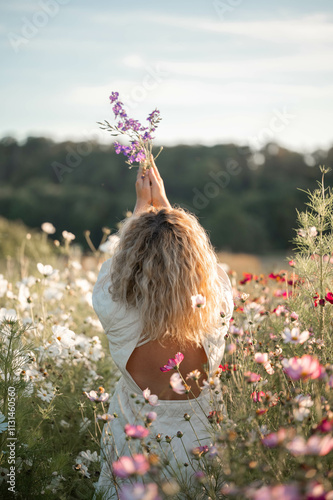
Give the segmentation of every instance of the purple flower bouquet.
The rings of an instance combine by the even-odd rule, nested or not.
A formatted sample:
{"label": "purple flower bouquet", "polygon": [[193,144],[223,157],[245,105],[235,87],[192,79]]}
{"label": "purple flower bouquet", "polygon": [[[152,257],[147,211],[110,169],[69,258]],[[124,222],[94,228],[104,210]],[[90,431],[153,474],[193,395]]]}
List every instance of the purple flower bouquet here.
{"label": "purple flower bouquet", "polygon": [[[100,128],[111,132],[111,136],[126,135],[130,140],[130,145],[126,146],[118,142],[114,142],[115,152],[118,154],[123,153],[127,158],[127,162],[131,169],[133,162],[143,163],[144,169],[150,168],[150,159],[152,154],[153,142],[154,137],[152,135],[161,120],[160,111],[156,109],[149,114],[147,118],[149,125],[145,127],[137,120],[128,117],[123,104],[119,99],[119,92],[112,92],[109,98],[115,118],[119,122],[115,125],[111,125],[106,119],[103,123],[99,122]],[[155,158],[159,155],[163,148],[161,147],[159,152]]]}

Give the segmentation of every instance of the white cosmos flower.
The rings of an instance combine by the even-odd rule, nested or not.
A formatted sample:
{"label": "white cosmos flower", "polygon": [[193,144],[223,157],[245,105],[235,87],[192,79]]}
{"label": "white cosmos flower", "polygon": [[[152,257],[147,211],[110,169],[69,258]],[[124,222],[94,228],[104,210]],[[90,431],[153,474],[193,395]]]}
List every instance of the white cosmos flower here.
{"label": "white cosmos flower", "polygon": [[81,463],[82,461],[88,465],[89,465],[90,462],[97,462],[99,458],[97,453],[95,450],[92,454],[90,450],[85,450],[87,451],[81,451],[79,454],[79,455],[76,460],[77,463]]}
{"label": "white cosmos flower", "polygon": [[30,296],[30,291],[28,287],[24,284],[22,282],[19,286],[19,290],[18,294],[17,299],[20,305],[21,310],[24,310],[31,307],[27,300]]}
{"label": "white cosmos flower", "polygon": [[41,227],[44,233],[45,232],[47,234],[54,234],[56,232],[56,228],[54,227],[52,223],[46,222],[42,224]]}
{"label": "white cosmos flower", "polygon": [[80,262],[73,260],[72,262],[71,260],[69,264],[72,268],[73,266],[73,269],[77,270],[81,270],[82,268],[82,264],[81,266]]}
{"label": "white cosmos flower", "polygon": [[64,285],[55,283],[51,286],[47,287],[44,291],[44,297],[47,302],[54,300],[59,301],[63,298],[63,293],[62,289],[64,288]]}
{"label": "white cosmos flower", "polygon": [[42,389],[38,389],[40,390],[37,390],[37,396],[39,397],[44,401],[48,403],[53,399],[53,393],[48,393],[47,390]]}
{"label": "white cosmos flower", "polygon": [[193,309],[200,308],[204,308],[206,305],[206,297],[200,294],[196,295],[194,295],[191,297],[192,307]]}
{"label": "white cosmos flower", "polygon": [[69,241],[73,241],[75,239],[75,235],[72,233],[65,230],[65,231],[62,232],[62,235],[65,240]]}
{"label": "white cosmos flower", "polygon": [[45,277],[47,276],[51,276],[54,272],[54,270],[52,266],[50,265],[44,265],[41,263],[37,263],[37,268],[40,273]]}
{"label": "white cosmos flower", "polygon": [[6,319],[7,320],[11,320],[13,321],[17,319],[17,314],[15,310],[13,309],[0,308],[0,322]]}
{"label": "white cosmos flower", "polygon": [[181,378],[181,377],[178,372],[176,373],[174,373],[170,378],[170,385],[174,392],[175,392],[178,394],[185,394],[187,391],[186,387],[185,387]]}
{"label": "white cosmos flower", "polygon": [[296,420],[298,421],[302,421],[309,416],[310,412],[310,408],[312,407],[314,403],[309,395],[304,395],[300,394],[295,397],[293,401],[297,403],[297,407],[293,409],[293,414]]}
{"label": "white cosmos flower", "polygon": [[106,253],[110,255],[114,254],[118,246],[120,238],[116,235],[110,235],[104,243],[99,246],[99,250],[104,253]]}
{"label": "white cosmos flower", "polygon": [[284,343],[301,344],[305,342],[309,339],[310,333],[306,330],[301,333],[300,332],[300,328],[296,327],[291,330],[289,328],[285,328],[283,333],[282,334],[283,340],[284,338]]}
{"label": "white cosmos flower", "polygon": [[75,333],[67,328],[63,326],[57,325],[53,325],[52,328],[53,335],[57,343],[59,342],[59,343],[62,347],[69,348],[73,347],[75,344]]}
{"label": "white cosmos flower", "polygon": [[88,471],[88,467],[85,465],[81,463],[82,464],[77,464],[76,468],[79,472],[83,474],[83,476],[90,478],[90,473]]}
{"label": "white cosmos flower", "polygon": [[75,282],[76,286],[84,293],[86,293],[90,291],[92,286],[91,285],[88,280],[84,279],[76,279]]}

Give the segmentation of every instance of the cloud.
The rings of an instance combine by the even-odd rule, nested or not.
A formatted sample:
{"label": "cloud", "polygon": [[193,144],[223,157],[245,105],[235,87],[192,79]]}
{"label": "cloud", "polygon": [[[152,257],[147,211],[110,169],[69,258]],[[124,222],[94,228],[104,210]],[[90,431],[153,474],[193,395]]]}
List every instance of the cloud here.
{"label": "cloud", "polygon": [[194,31],[203,31],[207,32],[234,35],[279,43],[296,42],[300,43],[309,42],[333,42],[333,24],[330,20],[330,17],[324,14],[318,14],[310,16],[302,17],[287,20],[277,20],[255,21],[240,22],[232,21],[223,22],[197,18],[185,18],[169,16],[155,16],[150,15],[150,22],[152,22]]}

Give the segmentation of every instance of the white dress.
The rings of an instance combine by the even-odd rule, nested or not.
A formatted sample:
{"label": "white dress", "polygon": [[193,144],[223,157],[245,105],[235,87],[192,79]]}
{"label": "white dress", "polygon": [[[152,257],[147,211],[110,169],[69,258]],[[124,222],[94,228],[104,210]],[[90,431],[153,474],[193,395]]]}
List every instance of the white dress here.
{"label": "white dress", "polygon": [[[118,498],[112,477],[112,462],[124,455],[143,452],[135,447],[140,445],[139,440],[125,440],[124,426],[128,423],[144,425],[141,416],[151,411],[157,412],[157,419],[149,426],[151,441],[146,437],[146,442],[151,442],[152,452],[156,446],[156,451],[163,459],[167,457],[170,464],[168,468],[171,476],[173,471],[179,471],[178,465],[192,462],[191,450],[195,447],[210,444],[209,423],[207,416],[212,409],[210,405],[211,396],[209,392],[203,391],[197,399],[187,400],[159,400],[159,406],[153,407],[144,401],[141,390],[126,369],[127,363],[134,349],[148,341],[140,339],[141,330],[137,309],[129,309],[112,300],[109,292],[111,257],[103,263],[93,290],[92,303],[107,336],[111,355],[121,374],[109,404],[108,413],[117,417],[104,425],[101,441],[101,473],[95,490],[105,492],[103,499]],[[225,317],[221,326],[214,335],[205,336],[202,341],[209,363],[209,373],[213,374],[218,368],[224,354],[225,344],[224,336],[227,331],[233,311],[233,303],[232,290],[229,278],[223,269],[219,266],[219,273],[224,294],[224,309]],[[193,466],[182,467],[181,479],[188,480],[193,474]],[[155,438],[159,433],[163,440],[158,444]],[[165,440],[165,436],[169,436],[173,439],[169,445]],[[190,415],[190,422],[184,419],[184,414]],[[176,435],[179,430],[184,436],[180,439]]]}

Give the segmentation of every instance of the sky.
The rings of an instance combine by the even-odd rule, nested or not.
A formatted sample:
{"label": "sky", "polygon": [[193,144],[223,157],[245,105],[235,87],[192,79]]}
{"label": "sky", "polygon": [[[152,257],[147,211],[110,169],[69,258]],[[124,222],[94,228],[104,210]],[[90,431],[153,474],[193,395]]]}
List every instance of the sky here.
{"label": "sky", "polygon": [[96,121],[114,121],[109,99],[110,91],[118,91],[130,116],[143,122],[153,109],[158,108],[163,119],[156,133],[156,144],[164,145],[185,144],[202,144],[209,145],[233,142],[259,150],[268,142],[276,142],[291,149],[307,152],[333,146],[333,2],[329,0],[270,0],[170,0],[166,1],[102,0],[95,2],[84,0],[0,0],[0,53],[2,72],[0,83],[1,94],[0,137],[11,135],[22,142],[29,136],[45,136],[57,140],[96,140],[111,144],[112,136],[98,127]]}

